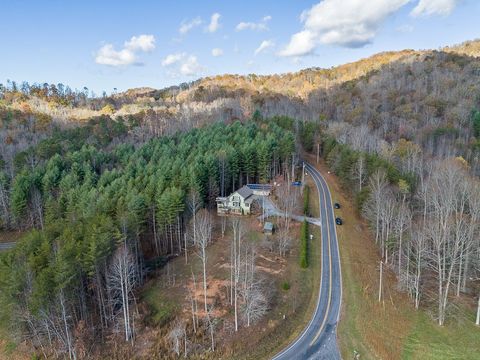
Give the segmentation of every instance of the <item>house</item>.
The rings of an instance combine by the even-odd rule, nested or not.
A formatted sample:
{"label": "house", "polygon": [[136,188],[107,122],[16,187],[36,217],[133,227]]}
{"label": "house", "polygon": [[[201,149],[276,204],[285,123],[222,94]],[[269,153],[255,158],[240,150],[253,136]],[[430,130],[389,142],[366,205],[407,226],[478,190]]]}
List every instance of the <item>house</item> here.
{"label": "house", "polygon": [[264,234],[268,235],[272,235],[273,233],[274,227],[273,223],[269,222],[265,222],[263,229]]}
{"label": "house", "polygon": [[240,215],[248,215],[252,213],[252,206],[255,200],[257,200],[262,197],[270,195],[271,189],[271,185],[267,184],[247,184],[227,197],[216,197],[217,209],[217,213],[221,215],[231,214]]}
{"label": "house", "polygon": [[252,204],[255,199],[253,190],[247,186],[242,187],[227,197],[216,197],[217,209],[217,214],[226,214],[247,215],[251,213],[251,208]]}

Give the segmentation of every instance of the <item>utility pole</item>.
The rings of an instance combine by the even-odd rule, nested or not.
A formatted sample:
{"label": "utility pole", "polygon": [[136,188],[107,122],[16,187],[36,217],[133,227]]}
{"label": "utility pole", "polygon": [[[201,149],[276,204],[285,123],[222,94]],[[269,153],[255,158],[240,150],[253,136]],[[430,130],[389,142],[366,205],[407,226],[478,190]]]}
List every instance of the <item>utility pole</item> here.
{"label": "utility pole", "polygon": [[302,162],[302,171],[301,190],[302,196],[303,194],[304,185],[305,179],[305,162]]}

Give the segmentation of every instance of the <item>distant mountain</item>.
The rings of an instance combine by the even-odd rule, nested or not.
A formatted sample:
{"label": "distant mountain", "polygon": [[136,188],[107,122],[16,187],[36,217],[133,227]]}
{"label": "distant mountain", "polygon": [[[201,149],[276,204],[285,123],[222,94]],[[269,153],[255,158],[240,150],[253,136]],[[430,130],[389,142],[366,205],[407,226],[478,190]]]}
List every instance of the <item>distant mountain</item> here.
{"label": "distant mountain", "polygon": [[3,96],[3,108],[23,112],[48,115],[55,124],[73,124],[97,116],[108,116],[114,119],[134,117],[137,122],[156,135],[189,128],[216,121],[242,120],[251,117],[255,111],[265,117],[284,115],[301,120],[327,119],[327,130],[343,141],[351,142],[362,133],[365,138],[359,144],[371,151],[379,151],[385,143],[391,143],[403,138],[413,140],[434,152],[471,152],[476,145],[471,120],[471,112],[480,107],[480,41],[476,40],[437,50],[408,50],[381,53],[355,62],[327,69],[311,68],[292,73],[262,76],[256,75],[219,75],[163,89],[139,88],[109,96],[90,98],[83,92],[58,96],[58,89],[47,84],[23,93],[18,85],[16,92],[8,89]]}

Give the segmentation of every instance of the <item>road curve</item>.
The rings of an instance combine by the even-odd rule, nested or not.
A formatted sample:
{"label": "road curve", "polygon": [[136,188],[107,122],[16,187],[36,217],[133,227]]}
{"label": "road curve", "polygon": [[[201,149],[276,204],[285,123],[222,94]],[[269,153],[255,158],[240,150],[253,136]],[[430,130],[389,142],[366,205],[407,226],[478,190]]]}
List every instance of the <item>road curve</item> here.
{"label": "road curve", "polygon": [[322,250],[321,257],[321,281],[317,304],[312,318],[307,326],[296,340],[274,357],[273,360],[308,359],[341,359],[336,339],[336,330],[340,312],[342,291],[341,269],[336,229],[335,218],[331,196],[327,183],[320,173],[310,164],[305,163],[305,168],[312,178],[318,190],[320,211],[321,229],[321,246]]}

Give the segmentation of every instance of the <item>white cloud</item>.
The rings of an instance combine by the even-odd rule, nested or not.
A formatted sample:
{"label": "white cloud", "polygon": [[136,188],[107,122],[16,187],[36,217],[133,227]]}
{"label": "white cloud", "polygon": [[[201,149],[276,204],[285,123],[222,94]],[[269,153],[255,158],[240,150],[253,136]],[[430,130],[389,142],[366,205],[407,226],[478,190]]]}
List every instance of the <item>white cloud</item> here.
{"label": "white cloud", "polygon": [[269,30],[267,23],[273,18],[269,15],[263,17],[261,21],[257,23],[251,22],[240,22],[236,27],[236,31],[250,30],[257,31],[264,31]]}
{"label": "white cloud", "polygon": [[223,54],[223,50],[219,48],[216,48],[212,49],[212,56],[217,57],[222,56]]}
{"label": "white cloud", "polygon": [[416,17],[418,16],[441,15],[449,15],[460,1],[461,0],[419,0],[417,6],[412,10],[411,15]]}
{"label": "white cloud", "polygon": [[133,64],[140,64],[137,60],[138,56],[138,52],[149,52],[155,49],[155,39],[153,35],[147,35],[143,34],[138,36],[134,36],[129,40],[124,42],[124,47],[120,50],[116,50],[112,44],[106,44],[98,50],[95,56],[95,62],[98,64],[117,67],[118,66],[125,66]]}
{"label": "white cloud", "polygon": [[273,47],[275,45],[273,41],[271,40],[264,40],[260,45],[254,52],[254,54],[255,56],[263,52],[269,48]]}
{"label": "white cloud", "polygon": [[312,53],[316,45],[315,36],[310,30],[305,30],[300,32],[293,35],[292,36],[289,43],[284,49],[279,52],[279,56],[299,56],[306,55]]}
{"label": "white cloud", "polygon": [[117,66],[128,65],[135,63],[136,59],[135,54],[131,51],[127,49],[123,49],[119,51],[115,50],[112,44],[106,44],[99,49],[97,53],[94,61],[98,64],[113,66]]}
{"label": "white cloud", "polygon": [[176,53],[174,54],[170,54],[165,57],[161,64],[163,65],[161,66],[169,66],[179,62],[180,61],[186,56],[186,53]]}
{"label": "white cloud", "polygon": [[162,62],[162,66],[167,67],[172,67],[175,65],[174,69],[169,73],[176,78],[178,75],[191,76],[197,76],[206,69],[200,65],[196,56],[185,53],[174,53],[166,56]]}
{"label": "white cloud", "polygon": [[219,20],[221,16],[219,13],[215,13],[213,14],[212,14],[210,22],[206,30],[211,33],[215,32],[219,29],[220,25]]}
{"label": "white cloud", "polygon": [[203,23],[200,17],[196,17],[190,21],[186,21],[184,20],[181,24],[179,29],[179,33],[183,35],[187,33],[194,28],[201,25]]}
{"label": "white cloud", "polygon": [[196,56],[190,55],[185,60],[181,65],[180,68],[180,72],[182,75],[189,76],[196,76],[205,69],[204,68],[204,67],[200,65]]}
{"label": "white cloud", "polygon": [[[408,3],[416,2],[416,7],[410,12],[411,16],[447,15],[451,13],[455,7],[461,0],[369,0],[367,4],[365,0],[322,0],[311,8],[303,12],[301,16],[301,21],[304,25],[302,30],[292,36],[289,42],[279,54],[281,56],[301,56],[311,54],[319,44],[328,44],[349,47],[361,47],[371,42],[382,24],[387,18]],[[411,27],[403,26],[398,31],[411,31]]]}
{"label": "white cloud", "polygon": [[125,48],[129,49],[132,51],[136,51],[138,50],[146,52],[152,51],[155,47],[155,39],[153,35],[147,35],[143,34],[138,36],[133,36],[129,41],[125,42]]}
{"label": "white cloud", "polygon": [[347,47],[360,47],[365,45],[372,41],[378,30],[388,16],[392,15],[411,0],[369,0],[367,5],[364,0],[344,0],[340,2],[336,0],[324,0],[303,12],[301,16],[301,20],[304,24],[303,30],[293,35],[287,45],[279,54],[281,56],[301,56],[311,54],[317,45],[322,44],[329,44]]}

